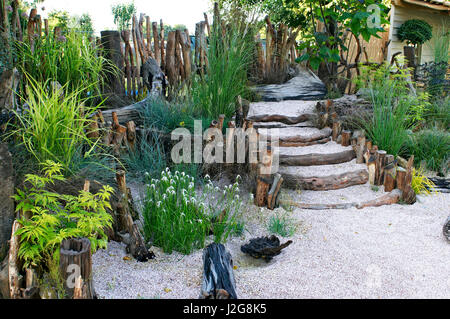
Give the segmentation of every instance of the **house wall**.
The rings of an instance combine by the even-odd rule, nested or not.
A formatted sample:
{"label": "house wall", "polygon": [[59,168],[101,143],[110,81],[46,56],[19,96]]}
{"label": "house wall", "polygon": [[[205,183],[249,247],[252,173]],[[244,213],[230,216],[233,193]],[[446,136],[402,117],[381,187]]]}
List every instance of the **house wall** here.
{"label": "house wall", "polygon": [[[387,61],[390,61],[392,55],[399,51],[403,53],[403,48],[406,44],[406,42],[400,42],[396,36],[398,28],[406,21],[412,19],[421,19],[427,21],[433,28],[433,36],[435,36],[438,29],[444,25],[445,22],[448,27],[450,24],[450,16],[436,12],[426,11],[425,9],[401,7],[393,4],[391,14],[391,20],[390,37],[391,41],[388,48],[388,52]],[[434,57],[432,45],[432,39],[422,45],[421,61],[418,61],[420,64],[434,60]]]}

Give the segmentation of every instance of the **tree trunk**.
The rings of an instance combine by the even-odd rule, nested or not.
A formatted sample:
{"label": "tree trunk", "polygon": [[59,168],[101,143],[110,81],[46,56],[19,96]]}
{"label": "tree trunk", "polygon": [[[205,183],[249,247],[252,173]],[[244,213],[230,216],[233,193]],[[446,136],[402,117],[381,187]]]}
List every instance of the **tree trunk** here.
{"label": "tree trunk", "polygon": [[[88,238],[73,238],[63,240],[60,250],[60,272],[64,280],[64,285],[68,299],[74,298],[74,292],[77,280],[78,280],[79,289],[83,292],[79,298],[88,299],[96,298],[92,280],[92,263],[91,244]],[[82,280],[81,287],[80,286],[79,276]]]}

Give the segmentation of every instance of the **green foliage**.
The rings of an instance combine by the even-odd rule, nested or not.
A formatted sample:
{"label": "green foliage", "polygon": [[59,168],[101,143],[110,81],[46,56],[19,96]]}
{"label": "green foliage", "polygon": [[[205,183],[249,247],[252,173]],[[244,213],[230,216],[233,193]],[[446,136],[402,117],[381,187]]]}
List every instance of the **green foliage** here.
{"label": "green foliage", "polygon": [[284,215],[277,215],[275,216],[271,216],[271,217],[268,223],[268,229],[271,234],[277,234],[284,237],[289,237],[293,236],[296,230],[296,228],[293,222],[293,220]]}
{"label": "green foliage", "polygon": [[437,63],[444,62],[448,63],[449,59],[450,39],[450,23],[448,23],[446,19],[443,19],[441,24],[435,32],[435,35],[430,42],[431,48],[434,54],[434,62]]}
{"label": "green foliage", "polygon": [[145,199],[143,215],[144,217],[144,231],[147,240],[152,239],[154,245],[162,247],[165,252],[170,253],[175,250],[185,254],[191,253],[193,249],[204,247],[206,238],[208,234],[210,226],[209,220],[203,207],[197,200],[194,185],[194,179],[187,175],[176,172],[173,176],[169,170],[161,172],[161,179],[152,179],[151,184],[147,188],[147,195]]}
{"label": "green foliage", "polygon": [[94,30],[92,19],[90,15],[86,13],[85,13],[78,17],[76,19],[76,23],[78,27],[78,31],[79,30],[83,32],[89,37],[93,36]]}
{"label": "green foliage", "polygon": [[96,194],[81,190],[79,196],[63,195],[47,191],[46,186],[52,184],[58,180],[64,180],[62,173],[62,165],[47,160],[43,165],[43,175],[26,174],[25,183],[31,186],[18,190],[14,198],[17,202],[16,211],[20,213],[19,223],[23,226],[16,233],[20,238],[19,256],[24,262],[23,267],[39,267],[47,258],[51,258],[58,249],[62,241],[67,238],[80,237],[87,237],[90,241],[94,252],[99,248],[105,248],[107,244],[107,236],[103,230],[112,225],[112,216],[106,211],[111,208],[109,201],[113,188],[106,186]]}
{"label": "green foliage", "polygon": [[18,137],[29,152],[40,162],[51,160],[62,163],[64,169],[70,169],[72,164],[72,159],[79,153],[80,148],[83,144],[87,145],[86,158],[94,150],[96,144],[86,137],[85,129],[90,122],[88,116],[94,112],[96,108],[82,105],[86,99],[82,98],[83,89],[78,90],[66,93],[62,96],[63,91],[67,91],[67,85],[61,88],[52,87],[49,81],[41,83],[28,76],[28,97],[25,99],[29,108],[26,112],[15,112],[18,119],[16,129],[10,134]]}
{"label": "green foliage", "polygon": [[424,20],[414,19],[405,21],[398,29],[397,36],[400,41],[405,41],[409,44],[413,44],[415,46],[418,44],[422,44],[428,41],[432,38],[432,26]]}
{"label": "green foliage", "polygon": [[167,161],[164,148],[158,133],[149,131],[151,132],[145,134],[141,141],[139,141],[135,150],[128,150],[127,154],[123,158],[124,163],[132,177],[143,182],[145,178],[141,172],[146,172],[153,177],[157,177],[162,170],[167,166]]}
{"label": "green foliage", "polygon": [[231,235],[240,235],[244,229],[244,225],[242,221],[242,202],[239,196],[239,181],[240,177],[239,174],[234,184],[227,186],[221,191],[216,187],[215,189],[207,174],[206,179],[206,184],[203,190],[204,192],[201,199],[202,203],[207,202],[207,211],[210,216],[212,216],[212,228],[215,242],[224,244]]}
{"label": "green foliage", "polygon": [[87,36],[73,31],[66,35],[56,38],[51,36],[47,37],[43,37],[36,39],[33,49],[27,42],[17,42],[16,45],[18,53],[19,65],[22,65],[22,70],[37,81],[42,83],[49,80],[56,81],[63,86],[67,86],[68,91],[75,91],[81,88],[88,88],[83,91],[84,95],[93,97],[100,96],[104,77],[107,72],[115,72],[114,65],[102,56],[99,48],[93,47],[89,41]]}
{"label": "green foliage", "polygon": [[424,115],[425,120],[429,127],[436,127],[445,130],[450,128],[450,97],[446,97],[441,99],[433,99],[429,107],[426,111]]}
{"label": "green foliage", "polygon": [[114,17],[114,22],[116,25],[119,31],[128,30],[130,29],[132,17],[136,12],[136,8],[135,6],[134,1],[127,4],[119,4],[112,6],[112,13]]}
{"label": "green foliage", "polygon": [[364,129],[369,139],[381,149],[386,150],[389,154],[398,155],[404,150],[405,143],[408,137],[408,129],[422,119],[424,113],[428,106],[427,95],[420,95],[417,97],[411,97],[407,88],[404,84],[409,71],[408,69],[397,70],[397,73],[392,73],[391,66],[386,63],[380,67],[365,67],[361,68],[362,74],[356,81],[359,86],[367,89],[369,93],[369,98],[373,106],[373,116],[367,119],[363,120],[359,124],[360,128]]}
{"label": "green foliage", "polygon": [[[301,2],[290,0],[286,2],[297,8],[294,10],[310,18],[306,22],[310,25],[304,25],[305,32],[299,49],[308,51],[298,58],[298,62],[305,61],[309,61],[312,69],[318,69],[322,62],[328,63],[338,63],[341,59],[339,53],[349,51],[345,44],[345,31],[350,31],[356,39],[360,36],[367,42],[373,37],[379,38],[378,33],[385,31],[382,25],[390,23],[387,19],[388,7],[376,0],[364,1],[342,0],[327,0],[323,1],[308,0]],[[317,29],[317,25],[320,21],[325,24],[325,31],[320,33]],[[375,4],[378,12],[372,12],[369,10]],[[374,20],[374,16],[379,15],[379,21]]]}
{"label": "green foliage", "polygon": [[61,29],[63,33],[67,33],[69,29],[69,24],[71,20],[70,13],[65,10],[53,10],[48,14],[49,26],[52,28],[56,27],[61,28]]}
{"label": "green foliage", "polygon": [[435,188],[435,184],[425,176],[422,169],[417,170],[413,167],[413,173],[412,180],[411,184],[412,188],[416,194],[422,194],[429,195],[436,192]]}
{"label": "green foliage", "polygon": [[[242,204],[237,195],[238,189],[238,183],[228,186],[222,191],[213,187],[212,183],[208,178],[204,193],[198,196],[195,190],[195,178],[177,170],[173,175],[168,168],[161,173],[161,179],[151,179],[147,187],[146,197],[144,201],[144,231],[147,240],[151,239],[154,245],[162,247],[165,252],[170,253],[175,250],[185,254],[191,253],[194,249],[203,248],[211,230],[213,233],[216,242],[225,242],[230,235],[239,233],[243,226],[239,218],[239,210]],[[209,200],[212,204],[206,204]]]}
{"label": "green foliage", "polygon": [[429,129],[420,131],[411,135],[407,141],[406,148],[406,153],[409,155],[414,155],[416,164],[420,164],[423,160],[425,163],[427,168],[434,171],[445,173],[447,172],[450,159],[450,134],[446,131],[434,129]]}
{"label": "green foliage", "polygon": [[192,100],[194,112],[205,117],[217,118],[221,113],[231,117],[235,111],[235,105],[236,99],[240,94],[243,98],[246,95],[248,82],[247,75],[248,68],[252,60],[253,44],[253,34],[251,29],[245,24],[233,24],[227,31],[224,37],[220,26],[213,26],[211,35],[209,38],[209,46],[207,54],[208,62],[208,67],[205,75],[194,77],[192,85]]}

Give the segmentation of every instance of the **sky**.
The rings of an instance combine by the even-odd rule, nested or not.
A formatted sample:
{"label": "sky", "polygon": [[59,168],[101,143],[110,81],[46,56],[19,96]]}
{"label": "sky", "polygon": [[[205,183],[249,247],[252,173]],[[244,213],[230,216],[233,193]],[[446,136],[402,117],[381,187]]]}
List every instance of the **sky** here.
{"label": "sky", "polygon": [[[190,33],[194,33],[195,29],[195,23],[199,22],[203,20],[203,12],[209,12],[211,0],[134,0],[137,10],[137,17],[141,12],[150,16],[151,21],[159,21],[163,19],[164,24],[172,25],[179,24],[186,25]],[[127,3],[132,0],[125,0],[121,1],[117,0],[46,0],[37,6],[39,13],[45,18],[51,10],[66,10],[72,15],[80,15],[87,12],[91,15],[96,33],[101,31],[115,28],[111,11],[112,5],[119,3]],[[45,7],[45,11],[41,11],[41,7]]]}

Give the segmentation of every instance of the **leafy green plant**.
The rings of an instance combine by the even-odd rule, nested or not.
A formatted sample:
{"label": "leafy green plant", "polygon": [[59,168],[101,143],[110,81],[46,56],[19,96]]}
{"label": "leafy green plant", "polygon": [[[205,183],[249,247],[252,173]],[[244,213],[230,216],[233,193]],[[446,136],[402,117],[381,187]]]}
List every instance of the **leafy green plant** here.
{"label": "leafy green plant", "polygon": [[51,160],[62,163],[64,168],[70,170],[73,159],[81,149],[80,148],[83,144],[88,146],[84,156],[86,157],[94,151],[96,144],[86,137],[85,130],[90,121],[87,117],[94,112],[96,107],[83,106],[86,99],[82,97],[82,93],[88,88],[74,90],[70,92],[62,93],[67,90],[67,85],[60,88],[51,85],[49,80],[42,83],[28,76],[28,96],[26,99],[28,106],[28,111],[19,113],[15,111],[18,121],[17,127],[11,134],[19,137],[21,141],[29,152],[40,162]]}
{"label": "leafy green plant", "polygon": [[235,111],[236,98],[240,95],[245,97],[247,90],[248,82],[247,75],[247,71],[250,64],[253,50],[253,42],[251,28],[245,25],[232,25],[223,36],[221,26],[215,25],[212,29],[212,33],[209,39],[209,45],[207,54],[208,62],[208,66],[204,76],[194,76],[192,83],[192,106],[195,112],[205,117],[217,118],[221,113],[231,117]]}
{"label": "leafy green plant", "polygon": [[128,30],[130,29],[131,21],[132,17],[136,12],[136,8],[134,2],[134,1],[127,4],[119,4],[112,6],[112,13],[114,17],[114,22],[116,25],[119,31]]}
{"label": "leafy green plant", "polygon": [[414,155],[416,164],[420,164],[423,160],[425,163],[427,168],[434,171],[446,173],[448,164],[450,159],[450,133],[441,130],[433,129],[428,129],[417,132],[411,135],[407,141],[405,153],[409,155]]}
{"label": "leafy green plant", "polygon": [[416,194],[422,194],[429,195],[436,192],[434,183],[425,176],[422,169],[417,169],[413,168],[413,173],[412,180],[411,184],[412,188]]}
{"label": "leafy green plant", "polygon": [[424,20],[414,19],[405,21],[398,29],[397,36],[400,41],[405,41],[409,44],[413,44],[415,47],[418,44],[422,44],[428,41],[432,38],[432,26]]}
{"label": "leafy green plant", "polygon": [[269,232],[273,234],[277,234],[284,237],[289,237],[293,236],[296,230],[296,228],[291,219],[284,215],[278,215],[274,216],[271,216],[268,223],[268,228]]}
{"label": "leafy green plant", "polygon": [[24,262],[23,267],[42,267],[42,263],[48,258],[52,258],[59,249],[61,243],[65,238],[86,237],[90,240],[93,251],[99,248],[105,248],[107,244],[107,236],[104,230],[112,225],[112,216],[106,211],[111,208],[109,200],[113,190],[110,186],[105,186],[96,195],[84,190],[77,196],[57,194],[46,190],[46,186],[52,184],[57,180],[61,181],[65,178],[61,175],[63,165],[48,160],[43,165],[43,175],[27,174],[25,180],[26,187],[22,190],[18,190],[14,198],[17,202],[16,210],[20,215],[19,222],[22,226],[16,233],[20,238],[19,256]]}

